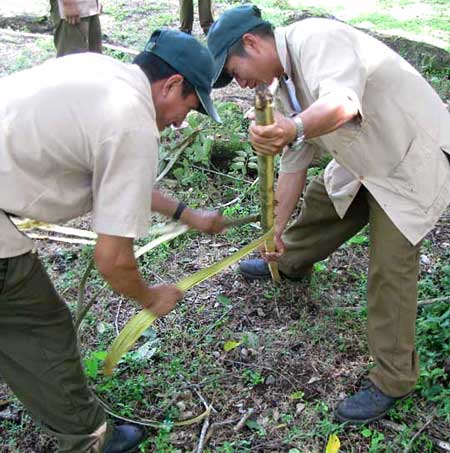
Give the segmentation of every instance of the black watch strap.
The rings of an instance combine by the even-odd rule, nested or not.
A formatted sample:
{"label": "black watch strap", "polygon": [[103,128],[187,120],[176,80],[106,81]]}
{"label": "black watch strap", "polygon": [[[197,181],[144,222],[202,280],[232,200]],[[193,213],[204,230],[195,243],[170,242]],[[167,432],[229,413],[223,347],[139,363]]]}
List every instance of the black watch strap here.
{"label": "black watch strap", "polygon": [[173,220],[177,221],[179,220],[181,216],[183,211],[187,208],[187,205],[184,203],[180,201],[178,204],[178,205],[175,212],[172,217]]}

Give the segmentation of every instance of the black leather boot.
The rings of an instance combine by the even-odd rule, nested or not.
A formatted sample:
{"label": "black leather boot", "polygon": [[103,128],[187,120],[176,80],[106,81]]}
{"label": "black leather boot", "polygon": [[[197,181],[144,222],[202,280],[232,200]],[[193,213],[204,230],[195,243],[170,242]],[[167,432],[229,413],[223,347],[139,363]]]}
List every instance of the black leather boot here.
{"label": "black leather boot", "polygon": [[129,424],[123,424],[125,425],[115,426],[112,434],[105,446],[103,452],[106,453],[133,453],[138,451],[139,444],[142,442],[145,436],[145,430],[137,426]]}
{"label": "black leather boot", "polygon": [[[239,271],[246,279],[251,281],[256,280],[264,280],[272,278],[270,272],[268,265],[264,260],[259,258],[260,259],[252,259],[244,260],[239,263]],[[283,278],[294,281],[301,281],[306,280],[310,278],[312,272],[312,268],[307,268],[303,273],[299,275],[294,277],[288,276],[284,274],[280,271],[280,276]]]}
{"label": "black leather boot", "polygon": [[400,397],[391,397],[381,392],[370,380],[366,385],[361,388],[357,393],[345,399],[339,403],[335,412],[335,417],[342,422],[348,422],[352,424],[363,424],[383,418],[386,414],[396,403],[407,395]]}

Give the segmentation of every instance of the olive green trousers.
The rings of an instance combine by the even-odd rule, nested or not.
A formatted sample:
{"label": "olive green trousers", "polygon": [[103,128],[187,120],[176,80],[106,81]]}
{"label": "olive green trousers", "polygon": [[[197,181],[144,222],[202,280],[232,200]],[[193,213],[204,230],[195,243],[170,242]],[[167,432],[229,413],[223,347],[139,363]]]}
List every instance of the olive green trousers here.
{"label": "olive green trousers", "polygon": [[101,28],[99,15],[81,18],[79,23],[75,25],[71,25],[65,20],[60,17],[57,0],[50,0],[52,21],[54,25],[54,42],[58,57],[70,54],[84,52],[93,52],[102,53],[101,36]]}
{"label": "olive green trousers", "polygon": [[319,176],[310,183],[306,191],[300,215],[296,222],[286,230],[282,238],[286,246],[286,251],[279,263],[280,270],[288,276],[299,277],[315,263],[324,259],[369,222],[370,232],[370,261],[368,275],[368,313],[367,311],[369,349],[376,366],[370,371],[369,379],[386,394],[393,397],[403,396],[413,389],[417,380],[419,371],[418,358],[415,347],[415,326],[417,306],[417,285],[420,257],[420,244],[413,246],[391,221],[376,201],[365,188],[361,188],[343,219],[338,216],[325,188],[323,177]]}
{"label": "olive green trousers", "polygon": [[74,326],[69,309],[57,293],[41,263],[37,255],[31,252],[20,256],[0,260],[0,374],[37,422],[41,423],[44,429],[56,436],[58,443],[58,451],[68,453],[100,453],[105,440],[107,427],[104,412],[92,395],[87,385],[80,358]]}
{"label": "olive green trousers", "polygon": [[[192,31],[194,14],[193,7],[193,0],[180,0],[180,24],[181,22],[180,30],[184,32],[191,33]],[[206,35],[214,20],[212,14],[212,4],[211,0],[198,0],[199,18],[201,27]]]}

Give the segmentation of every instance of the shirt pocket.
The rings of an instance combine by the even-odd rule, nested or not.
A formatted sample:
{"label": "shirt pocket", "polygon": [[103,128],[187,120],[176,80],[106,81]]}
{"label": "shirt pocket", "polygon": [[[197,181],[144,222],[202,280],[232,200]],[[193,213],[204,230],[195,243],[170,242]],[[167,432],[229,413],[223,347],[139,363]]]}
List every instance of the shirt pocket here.
{"label": "shirt pocket", "polygon": [[443,186],[449,182],[450,169],[448,161],[442,147],[431,141],[417,138],[412,141],[403,158],[388,174],[389,180],[395,192],[400,194],[410,200],[425,212],[429,210],[440,193]]}

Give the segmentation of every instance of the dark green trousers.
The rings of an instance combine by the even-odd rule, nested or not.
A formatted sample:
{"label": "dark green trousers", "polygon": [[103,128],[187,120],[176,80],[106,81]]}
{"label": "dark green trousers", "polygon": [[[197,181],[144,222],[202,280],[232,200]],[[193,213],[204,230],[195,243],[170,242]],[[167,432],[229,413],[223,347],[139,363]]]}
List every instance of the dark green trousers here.
{"label": "dark green trousers", "polygon": [[82,18],[78,24],[72,25],[60,17],[57,0],[50,0],[52,21],[54,25],[54,42],[58,57],[70,54],[84,52],[93,52],[102,53],[101,36],[101,28],[99,15]]}
{"label": "dark green trousers", "polygon": [[21,256],[0,260],[0,373],[12,390],[36,420],[57,437],[60,452],[80,453],[85,452],[100,453],[106,434],[105,414],[88,389],[80,359],[74,327],[69,309],[57,293],[39,259],[35,253],[28,253]]}
{"label": "dark green trousers", "polygon": [[[184,32],[191,33],[192,31],[194,14],[193,7],[193,0],[180,0],[180,24],[181,22],[180,30]],[[211,0],[198,0],[199,18],[201,27],[206,35],[214,20],[212,14],[212,9]]]}
{"label": "dark green trousers", "polygon": [[322,175],[310,182],[306,191],[300,216],[294,224],[287,229],[283,236],[287,251],[279,263],[280,270],[289,276],[296,277],[300,276],[316,262],[324,259],[355,234],[366,224],[370,224],[370,259],[368,279],[368,334],[369,348],[376,365],[370,372],[369,378],[387,395],[395,397],[402,396],[411,391],[416,383],[419,371],[417,354],[415,348],[415,326],[417,306],[417,285],[420,255],[420,244],[413,247],[392,222],[379,205],[366,189],[361,188],[344,218],[340,220],[326,191]]}

